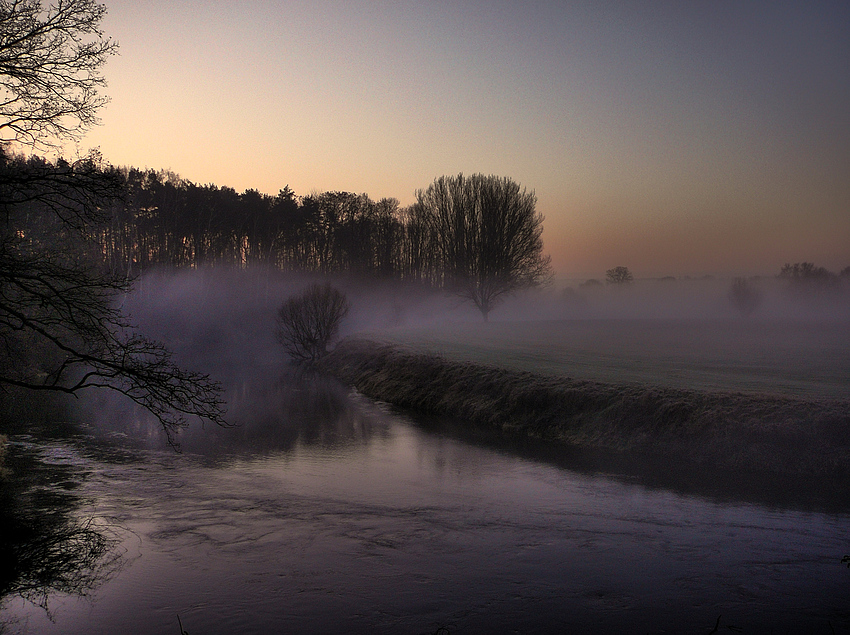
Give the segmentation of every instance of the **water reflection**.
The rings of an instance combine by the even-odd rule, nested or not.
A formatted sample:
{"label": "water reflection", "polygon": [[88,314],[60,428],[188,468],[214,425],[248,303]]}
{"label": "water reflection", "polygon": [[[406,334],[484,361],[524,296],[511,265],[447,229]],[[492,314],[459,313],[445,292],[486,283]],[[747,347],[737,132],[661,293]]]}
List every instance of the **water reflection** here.
{"label": "water reflection", "polygon": [[77,514],[80,502],[75,491],[84,475],[80,466],[68,461],[66,448],[42,443],[37,446],[24,436],[17,436],[9,443],[5,460],[6,476],[0,480],[0,608],[19,598],[50,612],[50,599],[56,595],[87,596],[117,574],[124,564],[123,551],[119,549],[120,539],[105,523],[89,518],[82,521]]}
{"label": "water reflection", "polygon": [[638,484],[646,488],[706,499],[715,503],[745,503],[792,510],[843,513],[850,511],[850,483],[845,479],[724,470],[693,464],[675,455],[653,456],[559,445],[550,441],[503,433],[488,428],[471,426],[468,422],[418,415],[405,415],[410,420],[428,432],[461,441],[466,444],[488,449],[588,476],[600,476],[629,484]]}
{"label": "water reflection", "polygon": [[346,390],[317,383],[261,381],[234,391],[241,427],[190,432],[182,456],[159,444],[154,452],[81,439],[51,448],[53,462],[73,465],[83,479],[57,479],[101,516],[120,522],[131,563],[101,589],[92,603],[65,603],[52,625],[37,612],[17,609],[35,633],[166,633],[178,628],[176,614],[189,633],[347,632],[362,633],[434,632],[441,624],[456,632],[708,632],[722,613],[721,630],[733,625],[747,632],[832,632],[850,632],[850,617],[845,610],[847,571],[840,563],[848,536],[847,516],[782,511],[746,504],[721,504],[641,484],[650,477],[620,469],[609,459],[537,446],[444,422],[411,422],[365,400],[345,398]]}
{"label": "water reflection", "polygon": [[[651,457],[565,446],[473,426],[467,422],[401,413],[362,398],[331,378],[309,373],[299,374],[279,366],[234,369],[226,378],[229,428],[194,424],[177,437],[184,453],[204,455],[213,464],[234,456],[255,458],[310,447],[348,451],[369,446],[375,439],[388,439],[392,416],[399,416],[430,433],[459,441],[464,444],[523,458],[589,476],[601,475],[624,482],[725,503],[745,502],[782,508],[842,513],[850,510],[850,500],[846,495],[850,484],[844,480],[738,472],[695,466],[675,456]],[[121,444],[152,449],[168,449],[167,441],[156,420],[142,410],[100,396],[100,403],[85,402],[77,417],[93,423],[89,428],[111,443],[117,435]]]}
{"label": "water reflection", "polygon": [[[342,447],[367,444],[372,437],[386,434],[387,424],[379,418],[369,415],[349,389],[332,379],[312,373],[297,373],[290,369],[262,369],[229,377],[226,384],[227,418],[232,427],[203,426],[195,422],[177,436],[181,452],[205,455],[211,459],[237,454],[256,456],[291,450],[300,446]],[[81,420],[93,422],[91,429],[103,438],[119,436],[129,442],[152,448],[167,448],[167,441],[157,421],[146,412],[100,394],[98,402],[86,402],[78,415]]]}

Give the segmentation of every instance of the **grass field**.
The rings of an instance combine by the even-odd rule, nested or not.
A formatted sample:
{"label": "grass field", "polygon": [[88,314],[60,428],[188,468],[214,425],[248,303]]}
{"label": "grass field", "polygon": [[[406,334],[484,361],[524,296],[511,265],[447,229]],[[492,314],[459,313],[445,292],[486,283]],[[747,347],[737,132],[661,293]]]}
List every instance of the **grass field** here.
{"label": "grass field", "polygon": [[727,391],[816,398],[850,398],[850,324],[840,321],[771,321],[674,319],[596,319],[477,323],[473,322],[446,323],[436,326],[385,329],[356,334],[360,337],[404,346],[416,352],[436,354],[453,361],[463,361],[537,373],[616,384],[632,384],[711,391]]}
{"label": "grass field", "polygon": [[[528,323],[525,330],[479,325],[439,329],[394,331],[380,341],[370,336],[348,337],[316,366],[368,397],[408,411],[447,418],[467,425],[548,440],[558,444],[643,455],[711,469],[850,479],[846,458],[850,447],[850,399],[846,399],[845,361],[831,345],[817,350],[813,343],[825,338],[824,331],[800,330],[782,346],[761,349],[743,332],[703,325],[698,336],[692,325],[656,330],[659,324],[606,324],[596,323]],[[830,352],[828,373],[822,362],[822,352]]]}

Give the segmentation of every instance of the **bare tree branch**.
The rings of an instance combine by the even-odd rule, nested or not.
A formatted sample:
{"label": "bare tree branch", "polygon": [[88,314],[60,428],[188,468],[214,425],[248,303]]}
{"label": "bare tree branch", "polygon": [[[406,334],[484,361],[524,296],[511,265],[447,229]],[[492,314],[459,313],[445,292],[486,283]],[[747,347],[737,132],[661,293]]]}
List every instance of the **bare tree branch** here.
{"label": "bare tree branch", "polygon": [[36,148],[47,149],[57,147],[62,140],[77,139],[99,121],[96,112],[109,100],[98,91],[106,85],[101,70],[107,59],[117,52],[117,44],[103,35],[100,24],[106,12],[106,7],[89,0],[61,0],[44,9],[40,0],[0,0],[0,142],[16,141]]}
{"label": "bare tree branch", "polygon": [[0,385],[73,394],[90,387],[106,388],[117,391],[150,411],[161,423],[173,445],[176,432],[187,425],[187,417],[195,416],[224,425],[220,385],[204,374],[184,370],[173,362],[171,354],[163,345],[140,336],[116,307],[116,299],[131,290],[131,280],[105,270],[98,244],[91,240],[105,216],[98,203],[108,203],[117,183],[112,168],[100,169],[88,162],[72,165],[60,161],[54,164],[40,159],[7,159],[0,150],[0,200],[6,215],[0,223]]}

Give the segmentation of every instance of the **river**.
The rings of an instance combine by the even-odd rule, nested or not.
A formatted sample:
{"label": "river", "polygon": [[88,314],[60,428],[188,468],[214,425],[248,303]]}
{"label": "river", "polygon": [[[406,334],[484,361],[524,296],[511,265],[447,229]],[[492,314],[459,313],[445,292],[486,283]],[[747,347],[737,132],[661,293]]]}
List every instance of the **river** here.
{"label": "river", "polygon": [[850,507],[760,486],[746,487],[738,475],[706,474],[698,482],[665,474],[665,468],[644,472],[576,452],[555,452],[475,434],[461,435],[454,426],[415,421],[359,397],[308,381],[281,385],[273,393],[245,390],[244,402],[275,402],[246,424],[232,430],[194,430],[178,455],[135,420],[124,429],[83,426],[77,433],[47,440],[23,434],[11,436],[12,467],[25,460],[42,466],[22,496],[47,507],[61,505],[63,520],[103,535],[100,551],[74,565],[64,585],[42,579],[44,588],[8,593],[1,602],[0,633],[191,633],[501,633],[592,632],[675,633],[850,632],[850,571],[840,560],[850,549]]}

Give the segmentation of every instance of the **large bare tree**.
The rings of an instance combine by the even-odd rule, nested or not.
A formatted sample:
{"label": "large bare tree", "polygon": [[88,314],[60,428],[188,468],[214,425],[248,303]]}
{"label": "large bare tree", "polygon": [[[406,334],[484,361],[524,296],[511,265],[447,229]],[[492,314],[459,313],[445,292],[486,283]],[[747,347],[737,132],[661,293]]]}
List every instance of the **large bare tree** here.
{"label": "large bare tree", "polygon": [[432,226],[444,278],[444,286],[475,304],[486,322],[492,309],[506,296],[520,289],[536,286],[548,280],[551,274],[550,259],[543,252],[542,238],[543,216],[536,211],[536,196],[509,178],[477,174],[466,177],[460,174],[452,177],[439,177],[425,190],[417,191],[417,202],[420,210],[426,214]]}
{"label": "large bare tree", "polygon": [[88,0],[60,0],[46,8],[37,0],[0,0],[0,251],[0,391],[17,389],[74,394],[88,387],[105,387],[122,393],[157,416],[172,442],[174,432],[187,424],[186,417],[195,416],[224,424],[220,385],[205,375],[181,369],[172,360],[171,353],[161,344],[139,335],[116,307],[116,298],[131,290],[130,279],[106,268],[101,247],[95,239],[108,217],[107,208],[121,192],[121,177],[95,155],[74,162],[27,157],[13,153],[12,148],[58,149],[64,141],[76,139],[97,121],[97,111],[106,101],[98,91],[103,86],[102,67],[116,45],[99,30],[105,7]]}

